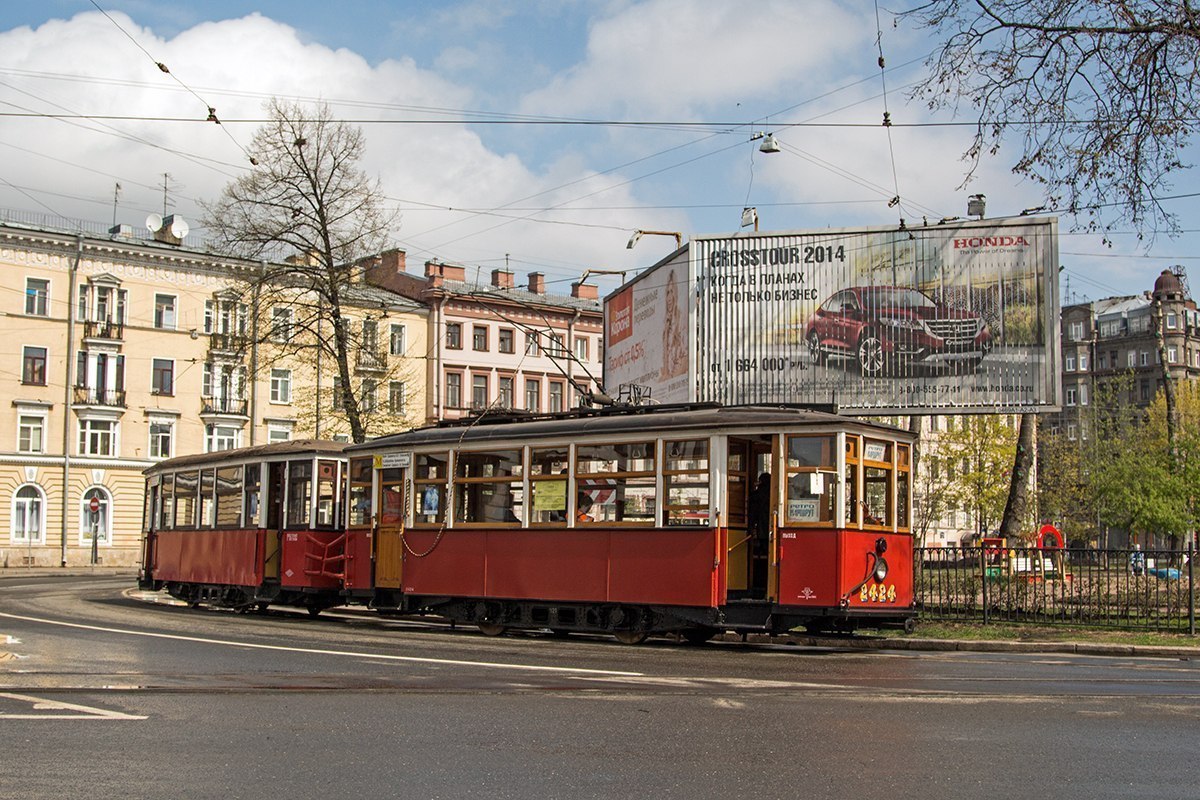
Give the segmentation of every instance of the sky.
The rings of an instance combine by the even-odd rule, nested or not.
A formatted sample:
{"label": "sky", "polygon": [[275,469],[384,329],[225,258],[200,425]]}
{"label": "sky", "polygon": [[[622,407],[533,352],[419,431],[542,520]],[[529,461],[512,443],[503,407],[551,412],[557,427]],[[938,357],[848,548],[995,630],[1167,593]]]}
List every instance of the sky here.
{"label": "sky", "polygon": [[[551,290],[564,293],[590,269],[605,293],[620,279],[595,270],[637,272],[672,252],[674,237],[653,234],[626,248],[634,230],[700,235],[738,232],[743,207],[754,206],[764,231],[934,223],[944,217],[965,217],[968,195],[986,194],[988,216],[1009,216],[1046,203],[1040,188],[1011,174],[1015,151],[1008,147],[982,164],[973,181],[964,187],[969,127],[882,127],[884,110],[898,123],[950,121],[906,97],[932,45],[927,34],[894,17],[907,0],[886,7],[856,0],[757,0],[753,5],[715,0],[602,0],[288,1],[10,0],[0,5],[0,217],[37,222],[53,217],[143,226],[149,214],[177,213],[203,238],[201,202],[216,200],[224,186],[251,168],[246,154],[269,97],[328,104],[334,116],[362,128],[367,139],[363,167],[401,214],[393,245],[407,251],[411,271],[430,258],[469,266],[485,281],[493,268],[545,273]],[[1163,268],[1196,265],[1200,231],[1139,241],[1133,230],[1115,230],[1108,239],[1072,230],[1075,220],[1060,216],[1063,303],[1148,291]],[[776,134],[781,152],[760,153],[763,133]],[[1197,181],[1190,170],[1175,185],[1181,194]],[[1172,206],[1188,226],[1190,206]],[[223,124],[205,122],[211,105]]]}

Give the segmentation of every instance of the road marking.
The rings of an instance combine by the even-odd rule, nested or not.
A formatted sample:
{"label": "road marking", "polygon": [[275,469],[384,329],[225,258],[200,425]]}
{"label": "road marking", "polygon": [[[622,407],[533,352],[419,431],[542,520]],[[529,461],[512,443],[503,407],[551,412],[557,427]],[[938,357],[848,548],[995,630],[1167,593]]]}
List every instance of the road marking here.
{"label": "road marking", "polygon": [[46,710],[60,713],[37,714],[0,712],[0,719],[50,720],[79,719],[86,719],[110,721],[135,721],[148,719],[142,715],[133,715],[105,709],[11,693],[0,693],[0,697],[32,705],[33,710]]}
{"label": "road marking", "polygon": [[430,664],[442,666],[463,666],[506,670],[623,677],[641,677],[644,673],[569,667],[559,667],[539,665],[506,664],[495,662],[458,660],[312,648],[307,648],[240,642],[191,636],[140,631],[66,622],[0,612],[0,617],[28,622],[101,632],[242,648],[310,654],[339,656],[400,662]]}

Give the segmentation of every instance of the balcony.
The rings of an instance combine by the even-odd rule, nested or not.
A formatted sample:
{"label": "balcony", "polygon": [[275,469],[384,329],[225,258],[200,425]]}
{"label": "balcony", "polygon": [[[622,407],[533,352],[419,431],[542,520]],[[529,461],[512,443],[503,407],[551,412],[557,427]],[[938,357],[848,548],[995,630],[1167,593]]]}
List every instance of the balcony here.
{"label": "balcony", "polygon": [[76,386],[73,390],[74,394],[73,403],[77,405],[84,405],[117,408],[126,408],[126,392],[122,390],[110,390]]}
{"label": "balcony", "polygon": [[214,332],[210,334],[210,351],[234,354],[240,354],[246,349],[247,341],[247,337],[239,334]]}
{"label": "balcony", "polygon": [[98,339],[114,341],[121,341],[123,337],[123,323],[110,320],[84,320],[84,339]]}
{"label": "balcony", "polygon": [[247,415],[248,401],[244,399],[240,399],[224,397],[202,397],[201,415],[221,415],[245,417]]}
{"label": "balcony", "polygon": [[375,349],[359,349],[356,355],[356,368],[361,371],[367,371],[382,372],[387,370],[387,356],[384,351]]}

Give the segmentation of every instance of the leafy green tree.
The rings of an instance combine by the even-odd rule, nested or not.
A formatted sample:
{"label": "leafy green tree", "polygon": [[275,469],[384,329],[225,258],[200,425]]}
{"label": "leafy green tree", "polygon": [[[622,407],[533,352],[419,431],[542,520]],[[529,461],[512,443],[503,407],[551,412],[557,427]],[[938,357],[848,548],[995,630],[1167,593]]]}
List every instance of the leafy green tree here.
{"label": "leafy green tree", "polygon": [[1094,497],[1087,482],[1083,448],[1078,440],[1070,440],[1064,431],[1052,432],[1044,428],[1038,432],[1038,471],[1037,480],[1040,516],[1057,524],[1069,541],[1084,540],[1098,542]]}
{"label": "leafy green tree", "polygon": [[958,423],[940,435],[938,449],[948,483],[947,498],[954,506],[969,510],[975,518],[978,532],[986,533],[997,528],[1004,512],[1009,490],[1009,474],[1016,454],[1017,432],[1006,423],[1007,418],[1000,415],[983,414],[957,417]]}

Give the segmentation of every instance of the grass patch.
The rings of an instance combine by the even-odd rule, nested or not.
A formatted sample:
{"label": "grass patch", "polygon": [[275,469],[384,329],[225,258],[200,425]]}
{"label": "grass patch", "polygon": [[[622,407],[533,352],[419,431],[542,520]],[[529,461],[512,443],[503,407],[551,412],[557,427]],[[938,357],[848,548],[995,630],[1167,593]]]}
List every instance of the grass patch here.
{"label": "grass patch", "polygon": [[[1021,624],[995,623],[989,625],[932,621],[923,621],[918,623],[916,630],[910,637],[955,640],[1106,643],[1151,646],[1200,647],[1200,636],[1159,632],[1103,630]],[[883,635],[889,638],[903,638],[909,636],[900,631],[882,631]]]}

